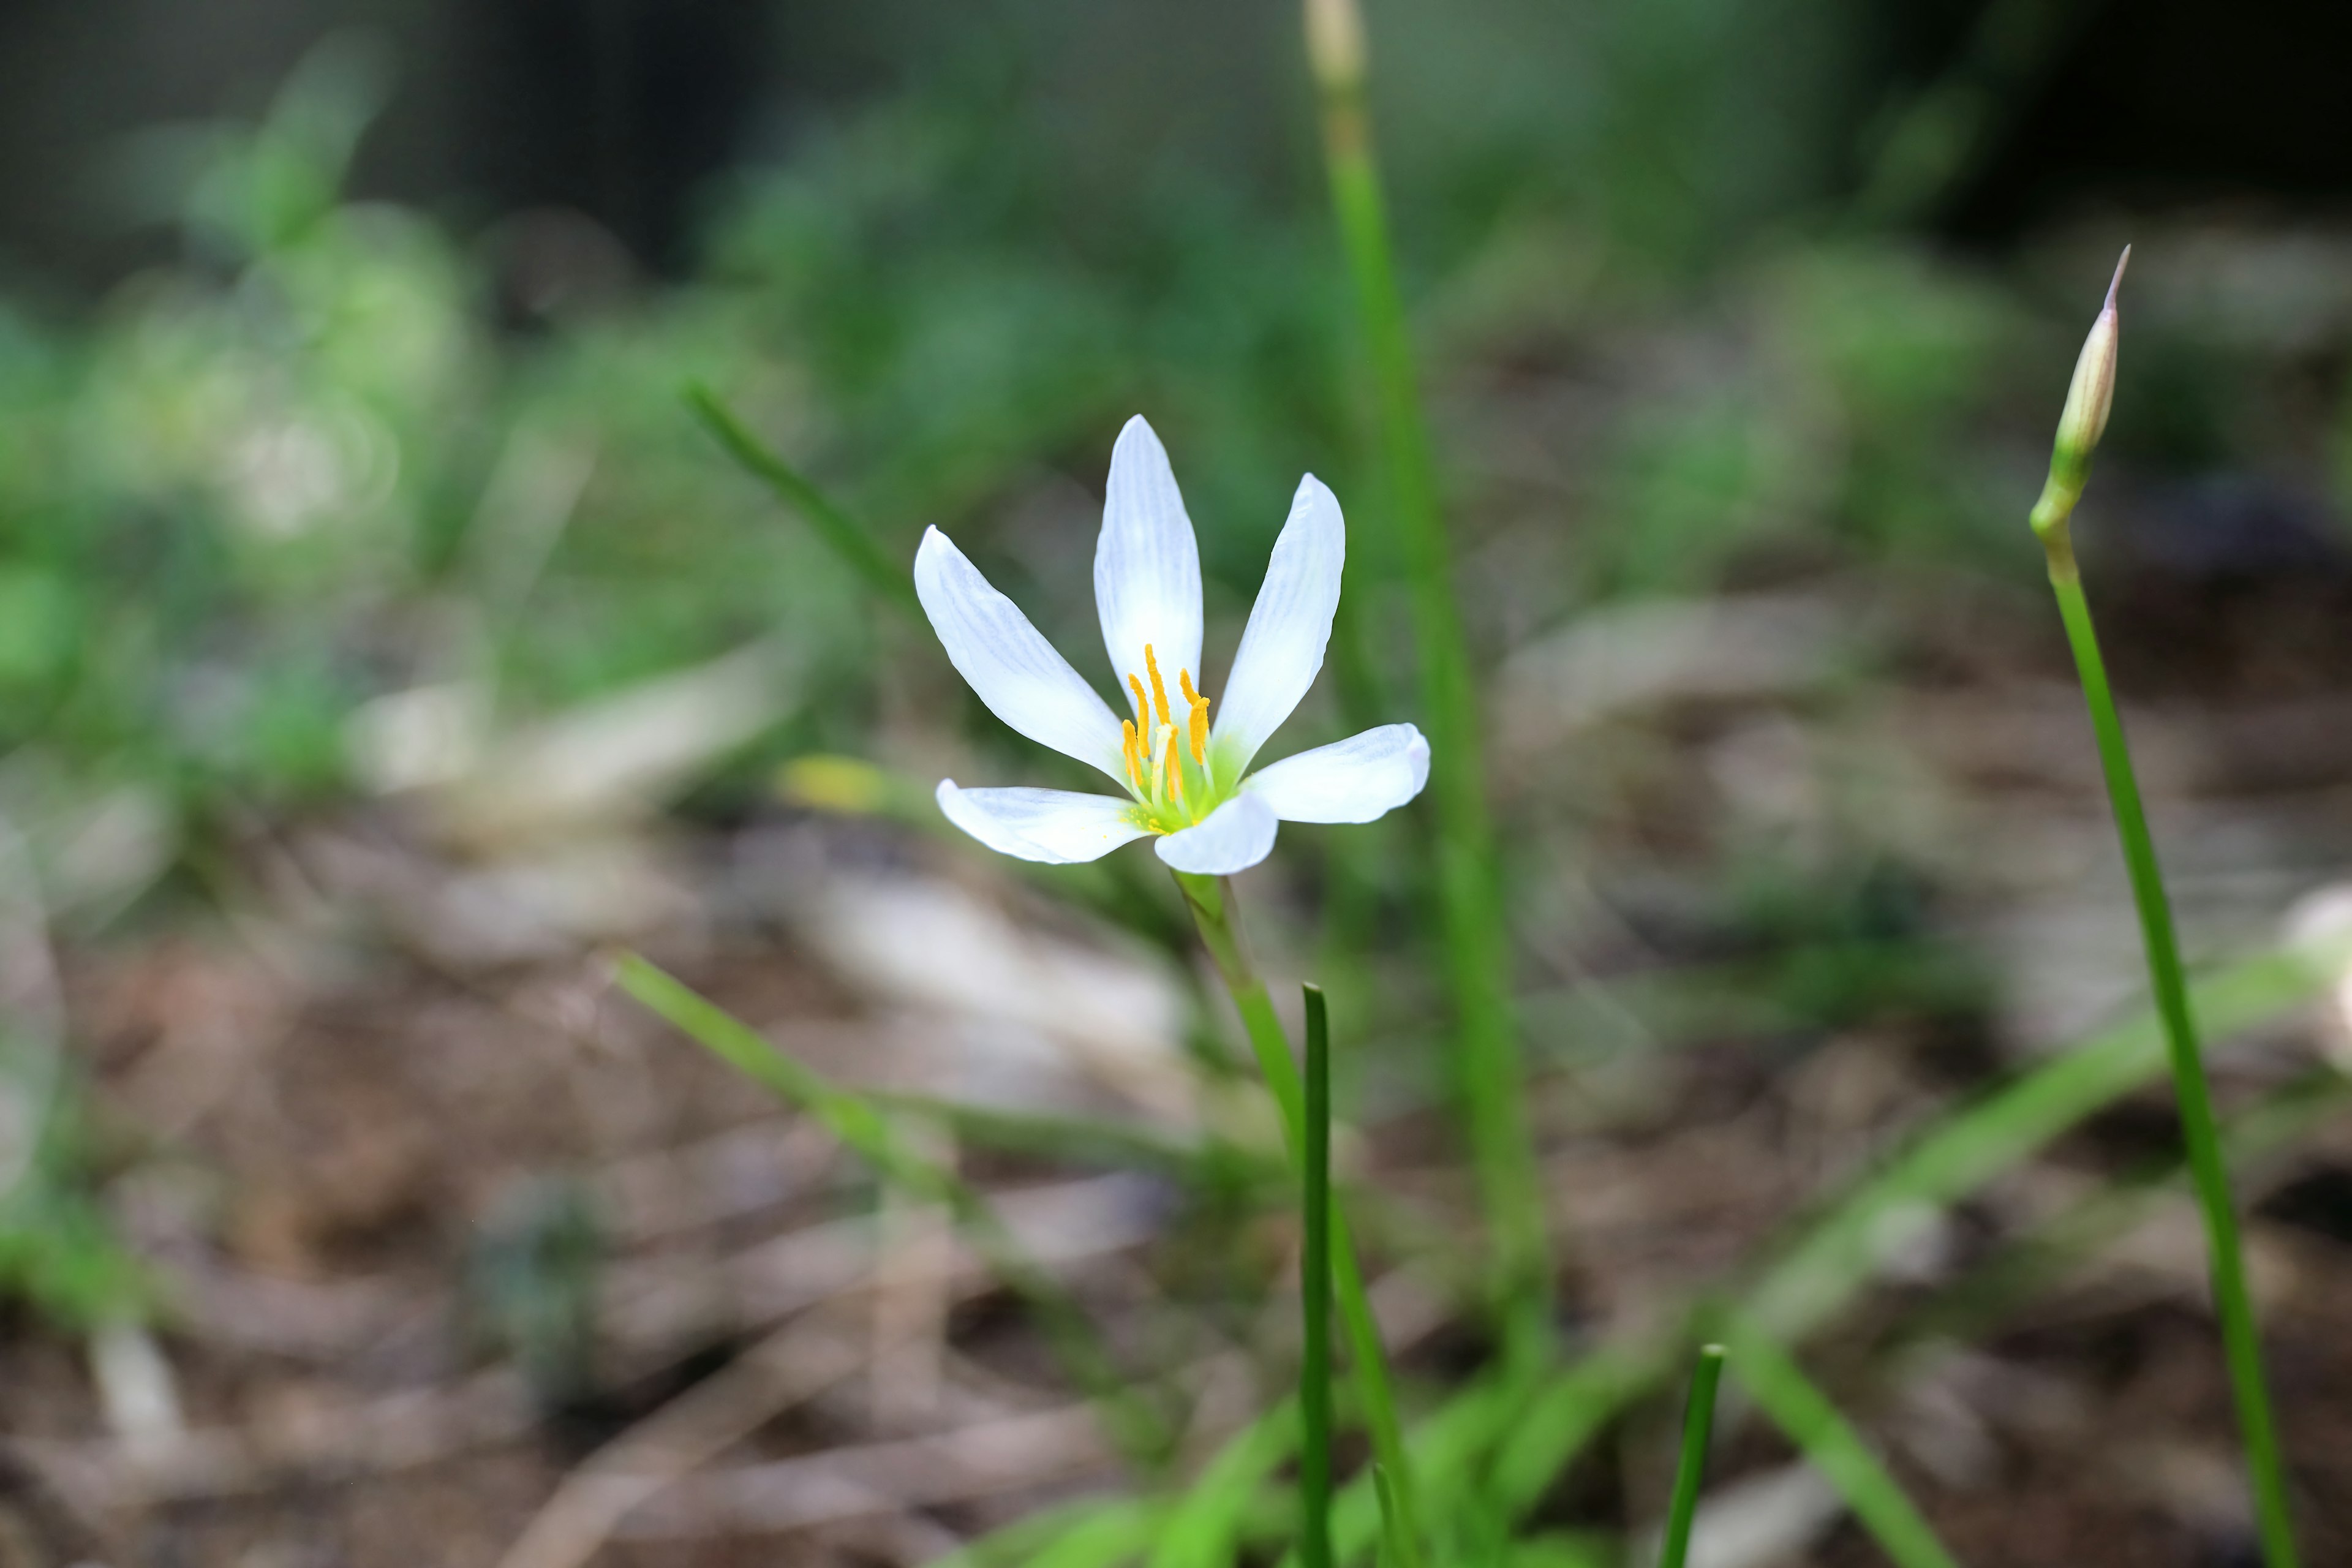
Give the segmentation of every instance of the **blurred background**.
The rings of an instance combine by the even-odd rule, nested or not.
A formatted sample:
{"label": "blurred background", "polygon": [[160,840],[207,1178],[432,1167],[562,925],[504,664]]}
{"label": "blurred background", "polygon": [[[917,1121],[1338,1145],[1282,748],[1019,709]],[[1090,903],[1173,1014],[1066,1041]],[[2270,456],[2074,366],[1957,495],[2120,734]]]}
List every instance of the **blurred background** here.
{"label": "blurred background", "polygon": [[[935,644],[715,442],[683,395],[705,386],[899,560],[941,525],[1092,675],[1091,545],[1112,437],[1139,410],[1167,442],[1201,535],[1217,677],[1301,471],[1328,479],[1349,511],[1353,622],[1284,748],[1413,711],[1413,658],[1352,300],[1332,228],[1297,14],[1284,5],[778,0],[13,0],[0,10],[0,1563],[211,1564],[926,1563],[1044,1509],[1139,1492],[1025,1316],[928,1211],[886,1194],[820,1131],[606,988],[612,952],[644,950],[820,1068],[882,1095],[992,1194],[1181,1421],[1175,1485],[1288,1386],[1292,1235],[1229,1016],[1204,987],[1179,902],[1141,851],[1033,874],[943,829],[930,784],[1068,781],[969,700]],[[2139,1007],[2137,939],[2065,650],[2025,525],[2070,368],[2120,247],[2134,244],[2116,415],[2077,530],[2195,962],[2225,981],[2342,910],[2352,860],[2351,165],[2330,109],[2352,91],[2352,12],[2260,0],[1371,0],[1372,99],[1479,679],[1566,1354],[1736,1283],[1892,1156]],[[2168,1098],[2139,1079],[1875,1247],[1803,1355],[1966,1562],[2218,1565],[2253,1559]],[[1375,1292],[1416,1413],[1436,1415],[1491,1362],[1419,809],[1367,829],[1298,829],[1242,885],[1270,973],[1329,987]],[[2210,1004],[2252,1239],[2312,1562],[2352,1554],[2352,1125],[2337,1114],[2345,1017],[2315,984],[2269,983]],[[1615,1563],[1664,1506],[1675,1403],[1647,1389],[1459,1562]],[[1802,1458],[1735,1407],[1718,1456],[1716,1568],[1881,1560]],[[1276,1558],[1283,1514],[1236,1506],[1203,1563]]]}

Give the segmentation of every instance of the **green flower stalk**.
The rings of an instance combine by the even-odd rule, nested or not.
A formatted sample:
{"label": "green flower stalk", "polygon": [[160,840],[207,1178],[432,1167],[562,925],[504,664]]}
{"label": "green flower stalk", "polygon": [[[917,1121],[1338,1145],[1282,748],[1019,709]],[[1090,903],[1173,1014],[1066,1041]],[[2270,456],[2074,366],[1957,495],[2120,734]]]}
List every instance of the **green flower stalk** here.
{"label": "green flower stalk", "polygon": [[1540,1176],[1526,1110],[1495,834],[1486,801],[1475,678],[1454,585],[1450,545],[1439,501],[1432,439],[1419,395],[1412,350],[1396,277],[1367,100],[1368,47],[1357,0],[1305,0],[1308,62],[1317,88],[1334,209],[1366,340],[1381,447],[1388,462],[1391,509],[1403,559],[1431,751],[1436,884],[1448,978],[1459,1023],[1458,1071],[1471,1149],[1494,1241],[1496,1298],[1506,1308],[1511,1346],[1521,1353],[1541,1353],[1549,1340],[1546,1314],[1552,1272]]}
{"label": "green flower stalk", "polygon": [[2213,1299],[2247,1457],[2256,1524],[2266,1568],[2294,1568],[2297,1562],[2283,1462],[2263,1367],[2258,1328],[2248,1285],[2239,1229],[2168,900],[2073,548],[2070,523],[2112,405],[2119,338],[2116,295],[2130,252],[2126,247],[2075,368],[2057,434],[2048,479],[2030,520],[2046,552],[2049,574],[2085,697],[2140,923],[2156,1005],[2163,1024],[2189,1165],[2207,1234]]}

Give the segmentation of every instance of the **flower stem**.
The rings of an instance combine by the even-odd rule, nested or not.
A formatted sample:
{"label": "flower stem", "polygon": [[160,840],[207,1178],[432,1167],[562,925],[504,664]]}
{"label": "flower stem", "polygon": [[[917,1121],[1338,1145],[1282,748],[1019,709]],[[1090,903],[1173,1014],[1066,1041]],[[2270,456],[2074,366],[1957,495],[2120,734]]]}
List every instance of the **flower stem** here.
{"label": "flower stem", "polygon": [[[1335,1194],[1325,1194],[1334,1302],[1348,1344],[1375,1461],[1387,1475],[1398,1521],[1397,1542],[1410,1556],[1396,1568],[1421,1568],[1418,1502],[1383,1348],[1341,1206]],[[1250,956],[1230,884],[1220,878],[1175,872],[1202,939],[1235,1004],[1267,1087],[1280,1112],[1286,1144],[1293,1163],[1303,1166],[1307,1152],[1305,1088],[1284,1030]]]}
{"label": "flower stem", "polygon": [[1302,1436],[1299,1481],[1302,1518],[1298,1557],[1302,1568],[1332,1568],[1329,1519],[1331,1479],[1330,1436],[1332,1419],[1329,1331],[1330,1301],[1329,1061],[1328,1016],[1323,990],[1310,983],[1303,987],[1306,1029],[1303,1147],[1303,1240],[1301,1263],[1302,1338],[1300,1394]]}
{"label": "flower stem", "polygon": [[1719,1343],[1702,1347],[1693,1373],[1685,1413],[1683,1442],[1658,1568],[1684,1568],[1710,1443],[1716,1398],[1727,1352]]}
{"label": "flower stem", "polygon": [[2282,1458],[2263,1367],[2258,1328],[2246,1276],[2238,1224],[2165,886],[2074,552],[2066,511],[2040,515],[2053,503],[2046,498],[2033,522],[2046,550],[2050,577],[2085,698],[2138,916],[2156,1005],[2163,1025],[2188,1158],[2207,1234],[2213,1299],[2245,1448],[2258,1531],[2266,1568],[2295,1568],[2297,1559]]}
{"label": "flower stem", "polygon": [[1307,0],[1309,51],[1318,86],[1332,199],[1369,350],[1381,443],[1389,461],[1391,509],[1402,541],[1431,748],[1437,880],[1448,975],[1461,1029],[1460,1072],[1470,1140],[1486,1211],[1495,1228],[1496,1292],[1517,1329],[1538,1324],[1550,1273],[1539,1181],[1526,1122],[1508,960],[1470,656],[1454,590],[1448,540],[1437,497],[1433,457],[1391,253],[1365,92],[1365,53],[1356,0]]}

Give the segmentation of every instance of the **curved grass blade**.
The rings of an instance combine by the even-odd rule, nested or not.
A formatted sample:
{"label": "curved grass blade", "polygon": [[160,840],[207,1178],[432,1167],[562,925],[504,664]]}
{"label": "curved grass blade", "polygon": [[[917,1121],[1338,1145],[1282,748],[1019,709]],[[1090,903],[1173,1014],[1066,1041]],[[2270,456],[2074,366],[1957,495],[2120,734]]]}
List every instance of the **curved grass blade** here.
{"label": "curved grass blade", "polygon": [[1161,1415],[1136,1394],[1087,1318],[1057,1279],[1028,1257],[985,1197],[950,1171],[913,1152],[895,1134],[890,1117],[867,1098],[848,1091],[781,1051],[755,1031],[637,954],[625,954],[616,965],[615,980],[627,994],[753,1080],[812,1116],[872,1167],[878,1178],[916,1199],[942,1206],[994,1273],[1036,1311],[1051,1342],[1082,1388],[1101,1406],[1107,1427],[1130,1458],[1149,1468],[1158,1468],[1172,1445],[1172,1434]]}
{"label": "curved grass blade", "polygon": [[[1888,1234],[1898,1225],[1921,1223],[2029,1158],[2081,1121],[2162,1076],[2166,1061],[2160,1026],[2152,1013],[2141,1015],[2073,1047],[1953,1113],[1826,1208],[1741,1294],[1743,1317],[1759,1333],[1785,1343],[1800,1341],[1844,1308],[1876,1274]],[[1516,1516],[1532,1508],[1572,1458],[1622,1408],[1664,1381],[1696,1329],[1689,1322],[1665,1324],[1584,1357],[1556,1374],[1501,1441],[1493,1462],[1495,1493]],[[2310,955],[2284,952],[2257,955],[2220,971],[2193,987],[2198,1010],[2219,1039],[2276,1017],[2332,983],[2331,973]]]}
{"label": "curved grass blade", "polygon": [[691,384],[682,395],[688,408],[732,459],[802,516],[831,549],[876,592],[914,615],[921,615],[909,565],[896,560],[804,475],[757,438],[708,385]]}
{"label": "curved grass blade", "polygon": [[1734,1324],[1729,1337],[1738,1354],[1739,1381],[1768,1415],[1828,1479],[1898,1568],[1958,1568],[1958,1562],[1859,1434],[1770,1337]]}

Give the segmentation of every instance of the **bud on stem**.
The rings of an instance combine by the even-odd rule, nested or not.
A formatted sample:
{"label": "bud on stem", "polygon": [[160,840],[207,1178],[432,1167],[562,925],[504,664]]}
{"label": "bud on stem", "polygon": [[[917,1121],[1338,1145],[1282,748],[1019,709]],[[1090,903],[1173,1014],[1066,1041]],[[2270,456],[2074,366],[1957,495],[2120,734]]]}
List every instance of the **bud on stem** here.
{"label": "bud on stem", "polygon": [[2106,426],[2112,405],[2119,342],[2117,293],[2131,251],[2126,245],[2118,262],[2103,306],[2078,357],[2057,431],[2048,479],[2032,514],[2032,525],[2055,556],[2065,541],[2066,525],[2086,483],[2091,458]]}
{"label": "bud on stem", "polygon": [[1365,72],[1367,52],[1363,25],[1357,0],[1306,0],[1306,26],[1309,65],[1318,86],[1327,92],[1346,92],[1360,88]]}

